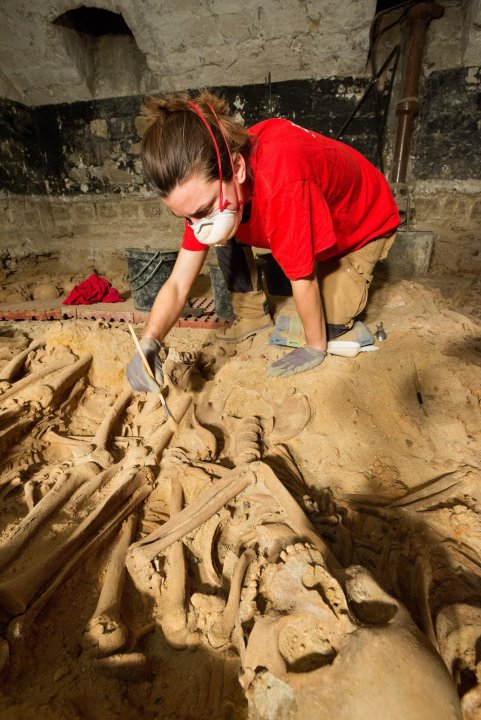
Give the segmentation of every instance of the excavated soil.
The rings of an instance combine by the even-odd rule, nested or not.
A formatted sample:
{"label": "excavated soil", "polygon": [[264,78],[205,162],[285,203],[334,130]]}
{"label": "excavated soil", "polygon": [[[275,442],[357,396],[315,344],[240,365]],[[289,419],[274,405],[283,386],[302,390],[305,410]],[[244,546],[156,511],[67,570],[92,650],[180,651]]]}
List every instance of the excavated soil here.
{"label": "excavated soil", "polygon": [[[328,356],[320,368],[294,377],[270,378],[264,368],[288,350],[267,344],[265,333],[233,347],[217,342],[209,330],[173,329],[166,342],[171,358],[183,360],[186,369],[178,381],[196,402],[238,418],[259,416],[266,427],[274,425],[312,492],[344,508],[381,508],[434,480],[470,471],[480,483],[481,413],[481,285],[475,277],[449,282],[445,277],[419,281],[375,282],[364,322],[373,332],[382,321],[388,339],[377,343],[378,351],[361,353],[354,358]],[[247,718],[247,705],[238,681],[239,659],[234,649],[212,650],[203,645],[176,651],[167,644],[161,629],[127,577],[125,591],[127,624],[139,631],[135,650],[147,658],[147,665],[129,665],[112,673],[95,665],[82,652],[82,634],[97,603],[105,550],[102,545],[66,580],[42,609],[26,637],[17,643],[3,672],[0,705],[1,720],[74,720],[229,718]],[[115,398],[125,385],[125,367],[133,353],[132,342],[125,323],[66,321],[0,323],[0,369],[31,339],[45,338],[50,359],[66,345],[77,357],[88,351],[94,357],[79,400],[43,418],[42,424],[64,435],[92,438]],[[1,489],[0,539],[8,538],[17,522],[28,513],[22,485],[61,461],[58,446],[44,447],[41,433],[31,430],[3,449],[0,482],[21,459],[26,466],[18,483]],[[481,534],[478,511],[481,493],[472,485],[458,493],[454,482],[450,498],[429,508],[429,518],[448,538],[479,558]],[[382,576],[378,560],[386,536],[365,530],[365,553],[359,544],[356,557]],[[136,393],[116,433],[116,437],[136,435],[136,415],[145,399]],[[163,518],[155,513],[156,491],[145,501],[139,532],[150,532]],[[422,537],[423,512],[409,528],[403,527],[394,541],[399,546],[413,544],[412,534]],[[30,287],[19,269],[4,282],[2,301],[14,292],[14,280],[24,298]],[[442,592],[431,589],[437,607],[466,599],[456,597],[456,582]],[[174,436],[169,447],[192,453],[187,436]],[[41,560],[47,546],[38,538],[30,555],[31,564]],[[121,457],[130,441],[120,439],[109,447],[114,457]],[[292,299],[275,298],[276,312],[292,312]],[[475,683],[472,674],[456,681],[461,695]],[[125,291],[125,277],[109,278],[118,289]],[[335,551],[342,556],[342,541],[332,535]],[[398,584],[398,595],[410,607],[403,584]],[[63,293],[71,279],[54,283]],[[421,626],[414,599],[411,610]],[[72,522],[67,516],[58,523]],[[387,590],[396,592],[395,582]],[[134,326],[140,337],[143,328]],[[470,720],[481,715],[464,715]]]}

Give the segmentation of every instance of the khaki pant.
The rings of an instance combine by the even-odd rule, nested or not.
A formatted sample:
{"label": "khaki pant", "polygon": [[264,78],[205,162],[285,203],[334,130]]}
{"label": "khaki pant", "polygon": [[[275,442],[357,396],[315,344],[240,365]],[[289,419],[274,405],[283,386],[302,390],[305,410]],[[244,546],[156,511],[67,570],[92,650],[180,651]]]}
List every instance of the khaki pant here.
{"label": "khaki pant", "polygon": [[396,236],[396,232],[389,237],[373,240],[363,247],[345,256],[317,263],[317,275],[327,324],[335,325],[352,326],[355,317],[363,311],[367,303],[369,287],[372,281],[374,268],[377,262],[386,258]]}

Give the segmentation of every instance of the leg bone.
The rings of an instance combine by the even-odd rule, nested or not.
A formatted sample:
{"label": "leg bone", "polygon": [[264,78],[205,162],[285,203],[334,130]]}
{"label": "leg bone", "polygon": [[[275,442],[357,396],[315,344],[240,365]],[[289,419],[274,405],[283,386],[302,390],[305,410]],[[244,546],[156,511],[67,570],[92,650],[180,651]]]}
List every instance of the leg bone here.
{"label": "leg bone", "polygon": [[137,564],[149,563],[169,546],[202,524],[251,483],[255,481],[255,475],[246,466],[238,471],[234,471],[214,484],[206,490],[187,507],[166,523],[157,531],[131,546],[126,561],[130,574],[134,576]]}
{"label": "leg bone", "polygon": [[241,589],[247,569],[250,563],[256,556],[254,550],[246,550],[239,559],[235,567],[231,583],[228,600],[221,617],[212,627],[208,635],[209,643],[216,648],[220,647],[228,643],[234,629],[239,608]]}
{"label": "leg bone", "polygon": [[[0,395],[0,403],[20,392],[29,386],[38,383],[44,378],[52,373],[63,369],[68,365],[75,364],[70,360],[64,360],[66,359],[54,362],[35,372],[30,374],[18,381],[10,388]],[[90,362],[92,358],[90,354]]]}
{"label": "leg bone", "polygon": [[[166,586],[161,595],[163,606],[160,622],[167,642],[175,648],[183,648],[193,642],[187,627],[186,606],[186,595],[187,569],[183,543],[179,540],[171,545],[167,550],[166,555],[167,571]],[[171,493],[170,514],[173,519],[183,508],[183,492],[180,480],[176,477],[172,482]]]}
{"label": "leg bone", "polygon": [[31,352],[45,346],[45,340],[34,340],[27,348],[16,355],[0,370],[0,380],[11,382],[19,372],[28,356]]}
{"label": "leg bone", "polygon": [[106,518],[116,513],[136,491],[143,488],[147,482],[146,469],[129,468],[122,472],[116,482],[114,490],[83,520],[67,539],[59,543],[53,552],[43,561],[31,568],[0,583],[0,607],[12,615],[23,613],[35,597],[48,582],[92,534],[101,530]]}
{"label": "leg bone", "polygon": [[76,490],[94,476],[99,476],[98,466],[93,463],[87,463],[78,467],[65,471],[58,479],[52,488],[32,509],[22,520],[7,540],[0,545],[0,567],[7,565],[12,559],[18,555],[44,522],[56,512],[71,496]]}
{"label": "leg bone", "polygon": [[137,523],[137,516],[134,512],[123,523],[110,554],[103,584],[95,611],[84,632],[82,639],[82,645],[84,650],[89,657],[104,657],[118,652],[124,648],[128,640],[128,630],[121,621],[121,601],[126,572],[125,563],[125,556],[134,534]]}

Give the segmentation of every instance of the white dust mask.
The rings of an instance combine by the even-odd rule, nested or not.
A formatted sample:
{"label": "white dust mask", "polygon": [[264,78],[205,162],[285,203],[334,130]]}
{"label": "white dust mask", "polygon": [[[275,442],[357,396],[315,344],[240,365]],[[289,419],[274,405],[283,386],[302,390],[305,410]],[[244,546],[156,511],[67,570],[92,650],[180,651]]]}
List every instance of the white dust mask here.
{"label": "white dust mask", "polygon": [[241,221],[242,215],[242,208],[235,210],[226,209],[224,210],[217,210],[210,215],[190,225],[197,240],[201,243],[208,246],[222,244],[232,237],[233,237]]}

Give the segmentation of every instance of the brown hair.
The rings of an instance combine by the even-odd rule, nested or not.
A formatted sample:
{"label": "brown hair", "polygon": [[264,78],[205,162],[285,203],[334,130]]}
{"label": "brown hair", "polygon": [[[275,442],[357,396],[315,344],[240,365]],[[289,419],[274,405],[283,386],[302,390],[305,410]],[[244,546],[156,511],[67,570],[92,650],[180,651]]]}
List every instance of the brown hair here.
{"label": "brown hair", "polygon": [[[144,134],[141,145],[141,158],[146,179],[162,197],[167,197],[176,186],[195,172],[202,174],[209,181],[219,178],[217,158],[213,141],[202,120],[188,103],[189,97],[183,93],[162,98],[147,98],[142,105],[143,114],[151,123]],[[228,151],[217,121],[208,104],[214,109],[227,140],[233,158],[239,153],[248,161],[251,146],[249,132],[241,125],[233,120],[229,113],[227,103],[222,99],[206,91],[193,100],[209,124],[218,146],[220,155],[223,179],[229,180],[233,177]]]}

